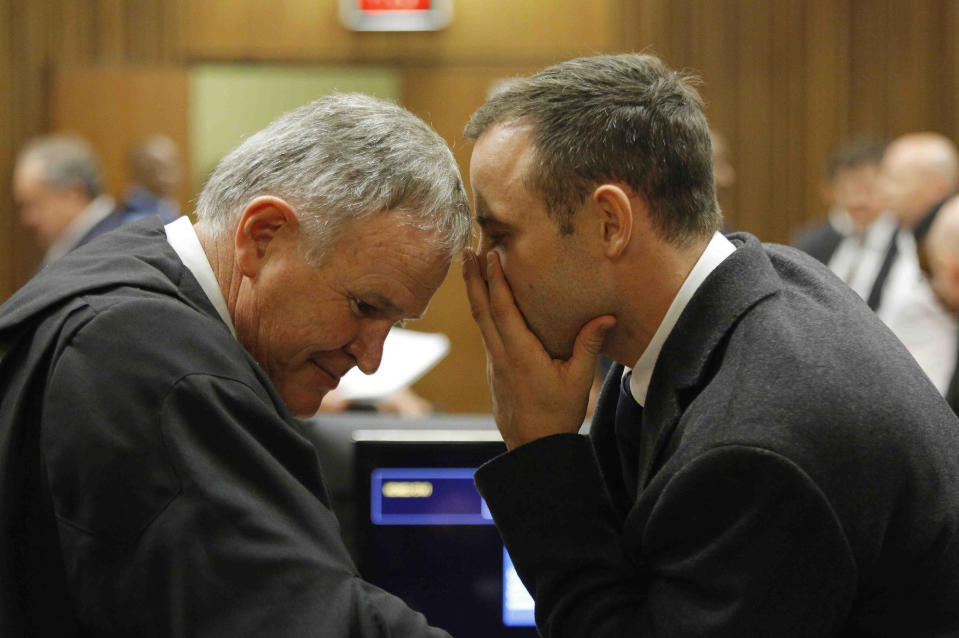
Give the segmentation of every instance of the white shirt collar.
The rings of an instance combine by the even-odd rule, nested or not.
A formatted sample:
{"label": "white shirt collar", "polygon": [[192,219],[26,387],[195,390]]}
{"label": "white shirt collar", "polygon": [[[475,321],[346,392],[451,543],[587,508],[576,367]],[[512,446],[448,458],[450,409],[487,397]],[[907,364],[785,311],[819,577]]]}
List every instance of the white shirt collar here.
{"label": "white shirt collar", "polygon": [[664,343],[684,310],[694,294],[712,271],[727,257],[735,251],[733,244],[720,233],[716,232],[677,293],[647,347],[632,370],[630,382],[630,391],[635,401],[641,405],[645,404],[646,398],[654,367]]}
{"label": "white shirt collar", "polygon": [[236,331],[225,300],[215,275],[189,218],[183,216],[164,226],[168,242],[186,267],[195,277],[206,295],[235,338]]}
{"label": "white shirt collar", "polygon": [[90,202],[66,227],[57,239],[50,246],[43,257],[43,265],[46,265],[62,257],[72,250],[83,237],[95,226],[109,215],[114,209],[114,199],[108,195],[104,194],[99,196]]}

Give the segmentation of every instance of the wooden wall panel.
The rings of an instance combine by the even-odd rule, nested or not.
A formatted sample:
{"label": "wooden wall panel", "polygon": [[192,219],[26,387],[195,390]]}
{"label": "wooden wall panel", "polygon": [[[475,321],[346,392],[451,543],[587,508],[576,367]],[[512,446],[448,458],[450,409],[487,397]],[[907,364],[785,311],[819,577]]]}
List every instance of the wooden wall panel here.
{"label": "wooden wall panel", "polygon": [[805,167],[802,191],[803,197],[802,212],[805,219],[796,225],[797,229],[813,218],[823,214],[823,205],[818,194],[822,183],[823,163],[837,141],[846,133],[849,116],[849,41],[841,35],[847,32],[849,22],[848,5],[830,0],[815,0],[808,4],[805,16],[805,28],[802,38],[804,53],[804,69],[802,75],[803,136],[801,145],[803,162]]}
{"label": "wooden wall panel", "polygon": [[270,2],[259,0],[193,0],[189,5],[186,36],[189,56],[196,59],[304,60],[315,61],[405,61],[455,63],[513,62],[527,60],[552,61],[558,58],[619,47],[621,0],[553,0],[549,2],[517,2],[513,0],[455,1],[453,23],[443,31],[414,33],[355,33],[340,26],[338,15],[338,0],[274,0]]}
{"label": "wooden wall panel", "polygon": [[3,122],[4,134],[1,141],[0,174],[0,231],[2,235],[0,246],[0,299],[5,299],[31,275],[39,259],[39,249],[35,246],[33,238],[20,224],[18,212],[14,204],[11,185],[14,162],[18,150],[31,135],[47,129],[46,91],[48,54],[46,26],[50,7],[45,3],[27,3],[14,0],[0,0],[3,17],[0,57],[3,58],[0,80],[0,99],[4,103]]}
{"label": "wooden wall panel", "polygon": [[0,143],[0,262],[0,300],[5,299],[31,275],[39,260],[40,253],[31,234],[20,225],[10,186],[12,171],[17,152],[30,137],[51,131],[51,102],[50,79],[54,69],[61,64],[179,64],[184,60],[181,47],[184,0],[59,0],[55,2],[28,2],[24,0],[0,0],[0,95],[3,134]]}
{"label": "wooden wall panel", "polygon": [[[14,118],[14,99],[8,92],[0,92],[0,255],[7,256],[0,259],[0,299],[4,299],[15,287],[14,278],[16,274],[13,269],[17,259],[12,255],[16,236],[17,214],[13,209],[12,196],[10,192],[11,166],[9,160],[16,154],[17,127]],[[11,27],[14,23],[10,2],[0,1],[0,82],[13,80],[14,70],[11,58],[5,54],[11,50]]]}
{"label": "wooden wall panel", "polygon": [[940,117],[944,124],[945,129],[953,132],[953,139],[959,143],[959,43],[954,35],[959,33],[959,2],[947,2],[945,6],[945,10],[943,18],[943,28],[947,36],[941,50],[940,65],[946,71],[936,74],[942,84],[942,100]]}
{"label": "wooden wall panel", "polygon": [[151,134],[162,133],[170,137],[180,149],[184,179],[178,195],[181,210],[189,212],[189,203],[197,190],[187,178],[193,174],[189,162],[189,100],[188,71],[183,68],[152,68],[144,67],[117,69],[67,67],[61,67],[53,74],[51,90],[51,125],[54,130],[66,130],[78,133],[93,143],[103,164],[106,190],[119,200],[131,180],[128,164],[128,153],[132,146]]}
{"label": "wooden wall panel", "polygon": [[831,148],[855,135],[890,137],[913,130],[936,130],[956,139],[959,71],[955,38],[959,9],[952,0],[779,0],[775,3],[762,0],[642,0],[642,6],[629,12],[637,26],[624,32],[624,45],[637,51],[649,47],[673,66],[698,70],[705,82],[702,90],[711,124],[728,136],[739,181],[726,208],[731,225],[773,241],[787,242],[796,228],[825,213],[818,191],[821,167]]}
{"label": "wooden wall panel", "polygon": [[837,36],[849,38],[850,59],[849,90],[850,102],[849,122],[844,123],[846,127],[854,126],[858,135],[867,135],[873,132],[882,132],[888,113],[888,103],[891,97],[887,83],[890,48],[897,44],[895,34],[888,34],[888,3],[881,1],[867,6],[861,3],[851,3],[849,26],[856,26]]}
{"label": "wooden wall panel", "polygon": [[805,221],[805,169],[803,147],[806,136],[803,102],[804,95],[802,77],[805,41],[801,37],[779,38],[774,35],[794,29],[801,34],[805,27],[804,0],[783,0],[769,4],[772,11],[770,32],[773,36],[771,50],[772,70],[770,76],[771,104],[776,106],[771,109],[771,160],[769,176],[771,197],[767,204],[768,208],[750,224],[755,228],[763,228],[763,233],[788,238],[793,228]]}
{"label": "wooden wall panel", "polygon": [[[735,229],[757,232],[766,217],[776,214],[773,201],[773,172],[778,170],[778,158],[773,156],[772,140],[774,98],[773,94],[772,23],[772,4],[759,0],[752,0],[739,15],[736,44],[739,76],[738,86],[740,93],[737,110],[737,129],[740,140],[749,140],[748,144],[737,144],[739,152],[735,159],[739,164],[738,174],[742,183],[738,189],[735,207],[736,217],[728,221]],[[783,201],[776,201],[775,206],[783,206]]]}

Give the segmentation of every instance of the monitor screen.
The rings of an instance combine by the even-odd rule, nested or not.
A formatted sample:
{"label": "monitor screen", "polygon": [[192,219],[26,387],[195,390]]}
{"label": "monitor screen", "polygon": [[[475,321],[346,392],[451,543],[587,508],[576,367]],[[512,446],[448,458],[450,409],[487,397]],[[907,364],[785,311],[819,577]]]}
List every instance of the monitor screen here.
{"label": "monitor screen", "polygon": [[357,506],[356,537],[358,566],[364,578],[403,598],[410,606],[425,614],[430,623],[445,629],[458,638],[537,637],[533,619],[533,601],[517,575],[484,503],[473,483],[475,468],[506,449],[496,432],[479,431],[438,432],[411,430],[354,432]]}

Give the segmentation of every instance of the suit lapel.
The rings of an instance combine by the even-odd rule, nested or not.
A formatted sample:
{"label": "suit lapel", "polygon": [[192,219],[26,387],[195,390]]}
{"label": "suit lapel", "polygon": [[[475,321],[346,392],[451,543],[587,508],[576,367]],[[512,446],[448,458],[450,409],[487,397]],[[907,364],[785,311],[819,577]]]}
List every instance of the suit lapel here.
{"label": "suit lapel", "polygon": [[781,281],[759,241],[751,235],[740,233],[728,236],[738,248],[710,274],[693,296],[665,343],[655,366],[648,391],[640,437],[637,493],[641,493],[672,453],[678,443],[678,437],[674,435],[683,414],[712,376],[712,372],[721,361],[726,339],[738,320],[755,304],[781,290]]}

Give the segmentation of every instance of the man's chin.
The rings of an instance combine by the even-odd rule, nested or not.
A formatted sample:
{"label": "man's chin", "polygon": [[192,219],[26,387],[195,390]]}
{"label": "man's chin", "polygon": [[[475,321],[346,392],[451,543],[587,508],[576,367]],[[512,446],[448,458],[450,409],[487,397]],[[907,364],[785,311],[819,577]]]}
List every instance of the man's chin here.
{"label": "man's chin", "polygon": [[315,393],[310,393],[310,396],[283,396],[284,403],[289,411],[295,418],[302,419],[309,418],[315,415],[318,411],[323,398],[327,393],[326,389]]}

